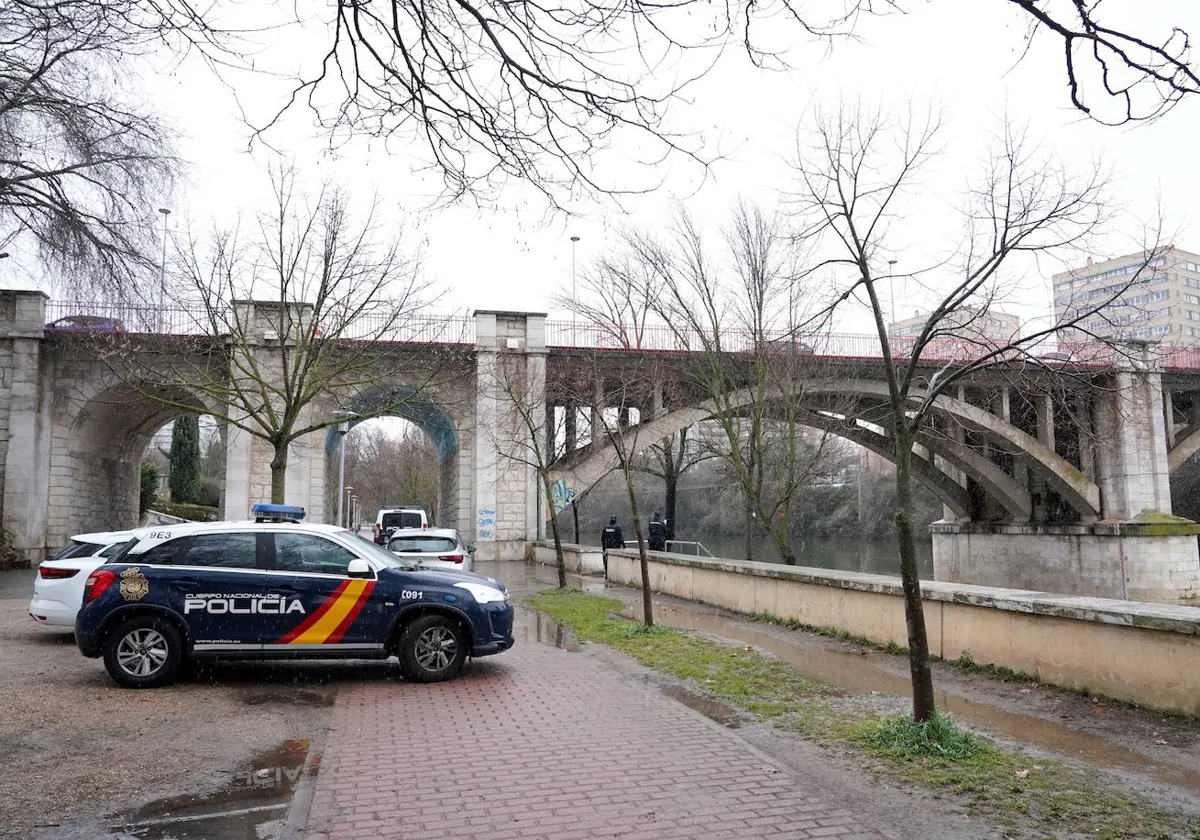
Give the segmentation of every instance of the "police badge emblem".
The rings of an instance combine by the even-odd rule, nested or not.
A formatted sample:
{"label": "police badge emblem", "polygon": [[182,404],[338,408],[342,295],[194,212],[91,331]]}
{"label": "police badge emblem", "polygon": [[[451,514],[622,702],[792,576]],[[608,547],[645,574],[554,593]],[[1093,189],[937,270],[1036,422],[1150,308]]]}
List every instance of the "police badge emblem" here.
{"label": "police badge emblem", "polygon": [[122,598],[127,601],[137,601],[143,598],[149,592],[149,582],[137,567],[124,570],[120,574],[121,581],[119,587]]}

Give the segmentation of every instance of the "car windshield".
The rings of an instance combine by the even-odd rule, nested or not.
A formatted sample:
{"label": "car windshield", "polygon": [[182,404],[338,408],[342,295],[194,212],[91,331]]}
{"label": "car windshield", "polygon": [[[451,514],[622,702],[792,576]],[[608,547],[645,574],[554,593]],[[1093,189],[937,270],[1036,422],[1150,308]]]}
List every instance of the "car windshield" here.
{"label": "car windshield", "polygon": [[458,547],[455,539],[445,537],[425,535],[403,536],[392,539],[388,545],[388,550],[392,552],[419,552],[442,553],[453,551]]}
{"label": "car windshield", "polygon": [[364,554],[388,568],[398,568],[410,571],[419,570],[418,562],[403,559],[355,532],[343,529],[340,533],[356,540],[355,546]]}
{"label": "car windshield", "polygon": [[382,528],[386,529],[397,528],[421,527],[422,523],[420,514],[416,512],[406,512],[385,513],[382,518]]}
{"label": "car windshield", "polygon": [[106,559],[110,559],[127,546],[131,545],[137,541],[135,540],[130,540],[128,541],[115,543],[100,552],[99,556]]}
{"label": "car windshield", "polygon": [[95,543],[78,541],[73,541],[70,545],[64,548],[49,558],[52,560],[60,560],[93,556],[103,545]]}

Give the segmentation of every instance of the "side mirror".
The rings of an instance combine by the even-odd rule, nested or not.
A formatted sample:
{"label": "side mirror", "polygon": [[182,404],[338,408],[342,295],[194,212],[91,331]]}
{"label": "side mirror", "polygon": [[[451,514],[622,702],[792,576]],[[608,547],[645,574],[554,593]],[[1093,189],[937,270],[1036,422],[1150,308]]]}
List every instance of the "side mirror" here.
{"label": "side mirror", "polygon": [[476,551],[476,545],[473,543],[468,543],[466,547],[469,554],[473,555]]}
{"label": "side mirror", "polygon": [[352,578],[369,578],[371,575],[371,569],[366,560],[359,558],[354,558],[349,563],[347,569],[347,575]]}

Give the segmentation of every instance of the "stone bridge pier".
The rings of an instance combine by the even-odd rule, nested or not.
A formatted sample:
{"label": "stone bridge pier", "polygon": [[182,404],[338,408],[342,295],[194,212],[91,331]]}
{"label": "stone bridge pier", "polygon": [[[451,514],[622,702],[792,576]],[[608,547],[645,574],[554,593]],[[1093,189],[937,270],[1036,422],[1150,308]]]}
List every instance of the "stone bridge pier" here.
{"label": "stone bridge pier", "polygon": [[[1094,511],[1082,510],[1076,523],[1046,521],[1044,508],[1049,494],[1047,480],[1035,474],[1026,475],[1031,497],[1030,518],[1005,521],[974,521],[947,510],[947,516],[932,526],[934,575],[936,580],[1114,598],[1194,605],[1200,595],[1200,561],[1196,523],[1171,515],[1170,466],[1162,379],[1147,346],[1118,359],[1103,386],[1075,406],[1072,458],[1063,468],[1081,488],[1096,487]],[[1037,410],[1037,441],[1052,450],[1064,448],[1056,441],[1054,403],[1047,397]]]}

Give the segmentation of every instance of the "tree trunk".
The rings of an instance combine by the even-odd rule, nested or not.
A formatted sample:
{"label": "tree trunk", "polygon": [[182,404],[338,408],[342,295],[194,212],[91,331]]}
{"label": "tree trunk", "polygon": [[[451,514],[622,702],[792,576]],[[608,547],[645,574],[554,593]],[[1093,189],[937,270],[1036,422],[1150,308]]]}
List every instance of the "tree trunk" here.
{"label": "tree trunk", "polygon": [[288,464],[288,444],[275,442],[274,447],[274,456],[270,463],[271,477],[271,504],[285,504],[286,473]]}
{"label": "tree trunk", "polygon": [[745,511],[745,560],[749,561],[753,561],[753,522],[754,518],[753,513],[748,506]]}
{"label": "tree trunk", "polygon": [[675,528],[679,474],[672,461],[672,467],[666,470],[664,498],[664,515],[666,520],[667,540],[675,540]]}
{"label": "tree trunk", "polygon": [[901,575],[905,602],[905,609],[913,699],[913,718],[918,722],[928,721],[935,711],[935,699],[929,660],[929,651],[917,565],[913,527],[913,505],[911,487],[911,434],[896,434],[896,507],[895,520],[899,547]]}
{"label": "tree trunk", "polygon": [[654,622],[648,565],[648,556],[646,543],[643,533],[633,480],[628,470],[624,468],[623,472],[630,503],[634,527],[638,545],[643,601],[644,624],[649,627],[654,626]]}
{"label": "tree trunk", "polygon": [[555,548],[556,565],[559,589],[566,588],[567,584],[564,553],[562,544],[558,517],[547,476],[542,474],[541,478],[544,491],[544,497],[550,517],[551,530]]}
{"label": "tree trunk", "polygon": [[574,531],[574,542],[576,545],[580,545],[579,517],[578,504],[576,501],[572,501],[571,505],[573,517]]}

